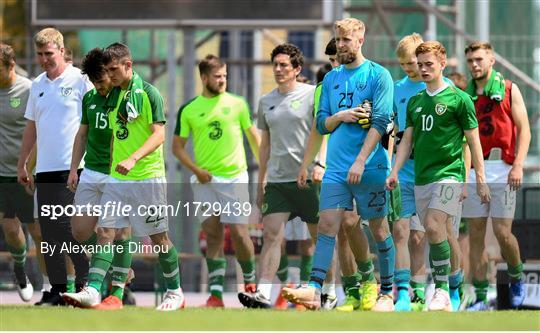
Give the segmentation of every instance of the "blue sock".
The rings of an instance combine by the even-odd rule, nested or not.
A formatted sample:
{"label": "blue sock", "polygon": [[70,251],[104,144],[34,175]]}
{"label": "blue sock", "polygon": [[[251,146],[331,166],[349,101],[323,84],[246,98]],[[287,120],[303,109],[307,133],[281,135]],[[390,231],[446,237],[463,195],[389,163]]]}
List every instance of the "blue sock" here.
{"label": "blue sock", "polygon": [[410,269],[397,269],[399,270],[395,270],[395,283],[397,287],[399,295],[403,294],[408,296],[409,291],[409,287],[411,276],[411,274]]}
{"label": "blue sock", "polygon": [[385,240],[381,242],[377,242],[378,255],[380,270],[381,294],[391,294],[392,290],[394,277],[395,255],[395,249],[393,239],[390,234]]}
{"label": "blue sock", "polygon": [[313,258],[313,263],[310,278],[309,285],[317,288],[321,289],[323,284],[326,277],[326,274],[331,264],[332,259],[334,251],[335,243],[335,237],[329,236],[319,233],[318,233],[316,246]]}
{"label": "blue sock", "polygon": [[463,279],[463,273],[461,269],[455,273],[449,276],[449,288],[452,289],[457,289],[461,286]]}

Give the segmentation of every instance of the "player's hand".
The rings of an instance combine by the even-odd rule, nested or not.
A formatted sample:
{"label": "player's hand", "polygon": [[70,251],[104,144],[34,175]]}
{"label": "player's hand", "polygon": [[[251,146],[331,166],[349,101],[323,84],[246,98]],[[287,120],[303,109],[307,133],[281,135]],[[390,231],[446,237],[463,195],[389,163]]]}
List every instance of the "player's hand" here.
{"label": "player's hand", "polygon": [[393,170],[387,178],[385,183],[386,187],[386,189],[390,190],[394,190],[397,186],[398,182],[398,175]]}
{"label": "player's hand", "polygon": [[350,184],[356,184],[360,183],[365,168],[365,164],[361,161],[355,160],[355,161],[349,170],[348,174],[347,181]]}
{"label": "player's hand", "polygon": [[314,183],[321,183],[325,172],[325,169],[322,167],[318,165],[315,165],[312,172],[311,178]]}
{"label": "player's hand", "polygon": [[130,157],[130,158],[127,159],[118,163],[115,169],[116,171],[117,172],[123,175],[127,175],[131,169],[135,166],[136,162],[136,160],[135,159]]}
{"label": "player's hand", "polygon": [[259,209],[262,209],[262,207],[264,200],[264,186],[263,184],[259,184],[257,190],[257,196],[256,203]]}
{"label": "player's hand", "polygon": [[371,116],[363,108],[359,106],[351,109],[339,111],[337,114],[338,118],[341,122],[350,123],[354,123],[359,121],[361,119],[368,118]]}
{"label": "player's hand", "polygon": [[297,179],[297,184],[298,188],[303,189],[309,188],[309,186],[307,182],[308,178],[308,171],[306,167],[302,166],[301,165]]}
{"label": "player's hand", "polygon": [[75,192],[77,188],[78,182],[78,175],[77,170],[71,170],[68,177],[67,186],[70,191]]}
{"label": "player's hand", "polygon": [[465,183],[462,189],[461,195],[460,196],[460,200],[458,201],[463,202],[468,196],[468,188],[467,183]]}
{"label": "player's hand", "polygon": [[18,169],[17,180],[19,184],[25,185],[29,183],[29,179],[26,167],[24,167]]}
{"label": "player's hand", "polygon": [[514,164],[511,169],[508,175],[508,179],[507,181],[509,185],[511,190],[517,191],[521,187],[523,175],[523,166]]}
{"label": "player's hand", "polygon": [[32,174],[29,174],[28,177],[28,181],[24,186],[26,193],[30,195],[31,196],[33,196],[35,191],[35,182],[34,178]]}
{"label": "player's hand", "polygon": [[478,174],[477,176],[477,180],[476,187],[477,193],[480,198],[482,204],[486,204],[490,201],[491,197],[490,191],[488,186],[485,182],[478,179]]}
{"label": "player's hand", "polygon": [[211,181],[212,177],[212,176],[207,170],[201,169],[195,173],[195,174],[198,180],[201,184],[205,184]]}

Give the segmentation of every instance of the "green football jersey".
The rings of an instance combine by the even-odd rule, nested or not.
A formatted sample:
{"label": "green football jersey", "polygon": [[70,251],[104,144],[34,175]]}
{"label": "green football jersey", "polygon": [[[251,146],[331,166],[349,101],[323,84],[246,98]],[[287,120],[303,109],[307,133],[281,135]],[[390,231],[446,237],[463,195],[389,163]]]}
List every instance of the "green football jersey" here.
{"label": "green football jersey", "polygon": [[462,147],[464,131],[478,127],[474,105],[471,99],[467,94],[452,86],[449,86],[434,96],[429,96],[425,89],[411,98],[408,103],[407,110],[406,127],[413,127],[415,163],[415,185],[423,185],[446,179],[452,179],[463,181],[464,168]]}
{"label": "green football jersey", "polygon": [[112,132],[109,126],[107,111],[105,104],[106,98],[98,93],[95,88],[85,94],[82,103],[82,111],[81,124],[89,126],[88,127],[85,161],[85,168],[105,174],[109,174],[110,162],[110,144]]}
{"label": "green football jersey", "polygon": [[143,180],[165,176],[165,171],[163,153],[163,144],[158,148],[137,162],[127,175],[122,175],[115,171],[117,164],[127,159],[145,143],[152,133],[150,125],[156,123],[166,123],[163,110],[163,99],[159,92],[155,87],[145,81],[143,84],[143,91],[136,90],[131,92],[143,94],[142,108],[140,108],[138,117],[131,122],[124,121],[118,114],[118,108],[123,98],[126,98],[126,91],[117,87],[111,92],[118,96],[109,99],[117,105],[113,109],[109,114],[109,125],[112,129],[113,135],[113,142],[111,170],[110,174],[112,177],[123,180]]}
{"label": "green football jersey", "polygon": [[191,132],[193,137],[193,147],[196,165],[216,176],[230,178],[234,177],[247,169],[246,156],[243,142],[243,131],[252,126],[248,104],[244,99],[236,95],[225,92],[212,98],[207,98],[203,96],[199,96],[193,99],[179,109],[174,135],[187,139]]}

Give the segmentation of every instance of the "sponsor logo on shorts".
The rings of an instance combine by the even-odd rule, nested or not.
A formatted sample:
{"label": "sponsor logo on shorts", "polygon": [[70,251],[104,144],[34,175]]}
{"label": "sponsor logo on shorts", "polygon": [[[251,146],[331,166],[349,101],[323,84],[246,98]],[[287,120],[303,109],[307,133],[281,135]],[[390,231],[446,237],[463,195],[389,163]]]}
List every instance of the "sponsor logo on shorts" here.
{"label": "sponsor logo on shorts", "polygon": [[20,97],[13,97],[11,98],[10,99],[10,106],[13,108],[17,108],[19,105],[20,107],[21,99]]}
{"label": "sponsor logo on shorts", "polygon": [[261,208],[261,212],[264,213],[268,210],[268,204],[266,203],[264,203]]}

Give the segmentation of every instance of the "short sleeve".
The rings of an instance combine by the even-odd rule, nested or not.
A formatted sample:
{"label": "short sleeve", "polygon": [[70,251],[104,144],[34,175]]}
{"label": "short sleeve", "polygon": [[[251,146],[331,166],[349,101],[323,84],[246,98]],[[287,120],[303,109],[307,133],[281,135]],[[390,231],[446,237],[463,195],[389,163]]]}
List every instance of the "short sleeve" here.
{"label": "short sleeve", "polygon": [[269,129],[268,124],[267,124],[263,110],[263,106],[262,99],[261,100],[259,103],[258,110],[257,123],[257,127],[262,130],[268,131]]}
{"label": "short sleeve", "polygon": [[458,112],[457,114],[458,120],[462,128],[465,130],[473,129],[478,127],[478,122],[476,117],[476,113],[473,101],[468,95],[460,94],[461,100],[461,107],[458,108]]}

